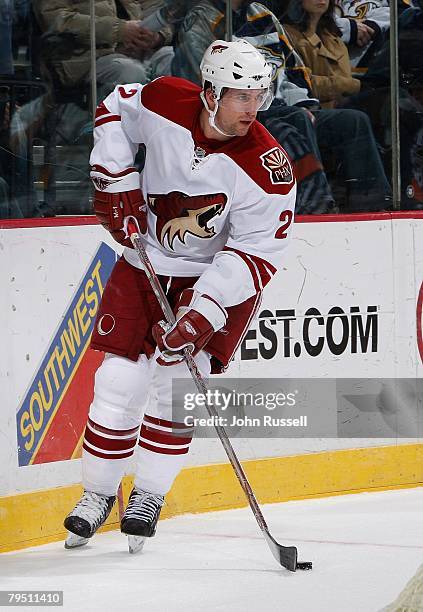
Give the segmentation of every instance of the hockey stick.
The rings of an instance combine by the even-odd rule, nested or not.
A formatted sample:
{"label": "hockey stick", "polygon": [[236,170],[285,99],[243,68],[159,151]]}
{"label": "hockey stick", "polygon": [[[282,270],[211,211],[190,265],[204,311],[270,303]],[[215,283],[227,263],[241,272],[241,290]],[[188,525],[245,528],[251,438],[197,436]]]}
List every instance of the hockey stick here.
{"label": "hockey stick", "polygon": [[[224,428],[218,424],[218,413],[212,404],[206,403],[206,407],[209,414],[213,418],[214,426],[236,475],[249,503],[250,507],[272,553],[277,562],[287,569],[294,572],[298,569],[305,570],[312,569],[312,562],[297,562],[297,548],[282,546],[270,535],[269,530],[252,489]],[[172,325],[175,321],[175,316],[142,243],[136,226],[128,216],[125,221],[125,228],[139,257],[151,286],[157,298],[167,322]],[[185,348],[184,357],[197,389],[203,395],[207,395],[207,388],[204,380],[189,350]]]}

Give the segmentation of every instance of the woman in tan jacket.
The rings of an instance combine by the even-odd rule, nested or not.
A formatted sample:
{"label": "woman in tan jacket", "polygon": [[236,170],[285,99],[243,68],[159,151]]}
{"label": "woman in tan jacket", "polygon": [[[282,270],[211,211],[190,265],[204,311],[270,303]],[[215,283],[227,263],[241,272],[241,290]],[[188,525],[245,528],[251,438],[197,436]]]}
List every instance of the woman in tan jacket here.
{"label": "woman in tan jacket", "polygon": [[360,92],[360,81],[352,77],[349,57],[347,48],[342,41],[334,17],[334,0],[293,0],[288,11],[288,18],[284,25],[292,44],[302,57],[311,79],[313,95],[319,100],[322,108],[312,111],[316,136],[324,163],[329,159],[335,163],[337,169],[336,176],[340,176],[347,193],[348,204],[342,208],[351,212],[371,210],[383,210],[390,207],[392,199],[390,186],[386,177],[369,118],[367,114],[359,110],[346,108],[347,97]]}
{"label": "woman in tan jacket", "polygon": [[296,0],[294,9],[290,11],[290,25],[285,26],[294,47],[301,55],[305,64],[309,69],[314,94],[321,102],[323,107],[330,108],[336,107],[343,97],[358,93],[360,89],[360,81],[352,77],[350,61],[347,47],[343,42],[333,16],[334,12],[334,0]]}

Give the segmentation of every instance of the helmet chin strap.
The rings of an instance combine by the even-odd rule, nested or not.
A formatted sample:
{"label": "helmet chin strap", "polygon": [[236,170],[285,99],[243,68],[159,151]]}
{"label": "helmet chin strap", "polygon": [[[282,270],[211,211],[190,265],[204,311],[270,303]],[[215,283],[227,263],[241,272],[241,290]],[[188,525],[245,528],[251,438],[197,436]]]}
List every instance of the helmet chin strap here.
{"label": "helmet chin strap", "polygon": [[228,134],[222,130],[218,127],[215,121],[219,106],[219,98],[216,98],[215,102],[215,106],[214,110],[211,110],[207,102],[204,92],[201,92],[200,96],[205,106],[205,107],[209,114],[209,125],[214,129],[220,134],[226,137],[235,137],[237,134]]}

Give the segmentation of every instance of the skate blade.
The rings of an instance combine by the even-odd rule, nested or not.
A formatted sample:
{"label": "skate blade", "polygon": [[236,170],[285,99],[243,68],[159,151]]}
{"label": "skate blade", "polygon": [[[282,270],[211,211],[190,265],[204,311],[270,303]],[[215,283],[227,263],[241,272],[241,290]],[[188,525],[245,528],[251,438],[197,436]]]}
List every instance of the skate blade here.
{"label": "skate blade", "polygon": [[131,554],[135,554],[141,552],[144,546],[146,539],[146,537],[142,536],[128,535],[128,543],[129,553]]}
{"label": "skate blade", "polygon": [[88,538],[84,538],[75,534],[71,532],[68,532],[68,535],[65,541],[64,545],[65,549],[70,549],[83,546],[87,544],[89,540]]}

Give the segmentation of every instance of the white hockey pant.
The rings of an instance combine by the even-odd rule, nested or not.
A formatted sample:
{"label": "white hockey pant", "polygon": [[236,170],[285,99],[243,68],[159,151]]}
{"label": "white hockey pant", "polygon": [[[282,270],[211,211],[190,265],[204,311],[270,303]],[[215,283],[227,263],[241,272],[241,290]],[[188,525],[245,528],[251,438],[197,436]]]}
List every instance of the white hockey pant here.
{"label": "white hockey pant", "polygon": [[[175,425],[172,420],[172,378],[190,378],[186,363],[169,366],[160,366],[153,355],[149,360],[142,354],[137,362],[108,353],[95,375],[94,399],[90,407],[82,453],[83,485],[85,489],[106,495],[115,495],[121,479],[130,466],[131,459],[135,451],[135,485],[143,490],[164,495],[168,492],[187,458],[191,434],[187,433],[187,437],[176,434]],[[210,359],[207,353],[201,351],[196,357],[197,366],[205,377],[210,373]]]}

